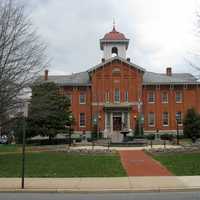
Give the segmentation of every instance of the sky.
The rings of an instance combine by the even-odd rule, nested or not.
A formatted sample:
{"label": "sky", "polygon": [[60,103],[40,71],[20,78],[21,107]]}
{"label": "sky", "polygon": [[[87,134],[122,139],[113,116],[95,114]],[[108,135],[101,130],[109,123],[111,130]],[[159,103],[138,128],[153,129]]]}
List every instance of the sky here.
{"label": "sky", "polygon": [[198,37],[198,23],[197,14],[200,9],[200,0],[29,0],[30,15],[34,24],[37,28],[40,35],[47,44],[50,63],[47,67],[50,74],[64,75],[87,70],[100,62],[102,57],[102,53],[100,49],[99,40],[106,33],[112,30],[113,22],[115,18],[116,27],[117,31],[124,33],[126,37],[130,39],[129,48],[126,56],[130,57],[132,62],[144,68],[149,71],[164,73],[167,66],[172,68],[173,72],[182,72],[186,73],[190,72],[196,75],[198,72],[188,64],[188,60],[196,65],[200,64],[200,60],[197,55],[200,53],[200,34]]}

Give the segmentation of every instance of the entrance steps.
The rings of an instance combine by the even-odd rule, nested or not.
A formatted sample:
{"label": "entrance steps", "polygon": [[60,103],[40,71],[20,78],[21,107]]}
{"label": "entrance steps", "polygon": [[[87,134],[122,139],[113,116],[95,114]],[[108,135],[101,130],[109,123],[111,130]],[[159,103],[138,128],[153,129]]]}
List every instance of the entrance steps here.
{"label": "entrance steps", "polygon": [[113,132],[111,135],[111,139],[112,143],[116,143],[124,141],[123,140],[123,135],[116,131],[117,132]]}

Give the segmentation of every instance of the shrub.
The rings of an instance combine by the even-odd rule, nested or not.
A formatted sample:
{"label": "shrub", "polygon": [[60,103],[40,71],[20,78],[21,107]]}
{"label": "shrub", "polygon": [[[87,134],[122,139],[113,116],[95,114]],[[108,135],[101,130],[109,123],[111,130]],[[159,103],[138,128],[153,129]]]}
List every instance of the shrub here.
{"label": "shrub", "polygon": [[139,118],[137,118],[135,128],[134,135],[137,136],[143,136],[144,134],[144,133],[143,127],[140,119],[140,131],[139,128]]}
{"label": "shrub", "polygon": [[171,141],[174,137],[173,134],[170,134],[166,133],[161,135],[160,134],[160,139],[163,140],[167,140]]}
{"label": "shrub", "polygon": [[149,134],[145,137],[149,140],[155,140],[155,134]]}
{"label": "shrub", "polygon": [[38,139],[34,140],[28,139],[26,142],[26,144],[37,145],[56,145],[63,144],[67,144],[69,143],[69,139],[61,138],[53,138],[52,140],[46,139]]}
{"label": "shrub", "polygon": [[191,109],[188,109],[185,118],[184,116],[183,125],[183,132],[185,137],[190,138],[196,138],[200,137],[200,114],[193,108],[189,108]]}

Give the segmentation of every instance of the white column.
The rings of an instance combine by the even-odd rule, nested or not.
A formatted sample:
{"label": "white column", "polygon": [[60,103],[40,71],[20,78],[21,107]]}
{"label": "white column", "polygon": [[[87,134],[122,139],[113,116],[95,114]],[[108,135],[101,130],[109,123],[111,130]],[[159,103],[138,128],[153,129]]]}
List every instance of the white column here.
{"label": "white column", "polygon": [[111,123],[110,126],[110,131],[112,134],[113,130],[113,113],[111,111],[110,118],[111,116],[110,123]]}
{"label": "white column", "polygon": [[104,128],[106,132],[107,130],[107,121],[108,115],[107,117],[107,112],[105,112],[105,123]]}
{"label": "white column", "polygon": [[122,127],[121,127],[123,130],[124,120],[124,112],[122,112]]}

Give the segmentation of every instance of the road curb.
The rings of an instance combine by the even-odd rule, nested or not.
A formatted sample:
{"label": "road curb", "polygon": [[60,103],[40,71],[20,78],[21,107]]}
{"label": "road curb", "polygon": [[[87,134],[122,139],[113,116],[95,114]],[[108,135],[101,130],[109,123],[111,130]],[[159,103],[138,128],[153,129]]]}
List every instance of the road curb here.
{"label": "road curb", "polygon": [[93,189],[0,189],[0,193],[39,193],[103,193],[126,193],[147,193],[158,192],[156,193],[165,192],[185,192],[200,191],[200,188],[198,187],[194,187],[192,188],[164,188],[146,189],[103,189],[99,190]]}

